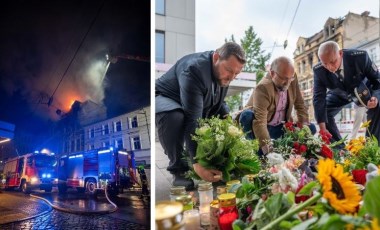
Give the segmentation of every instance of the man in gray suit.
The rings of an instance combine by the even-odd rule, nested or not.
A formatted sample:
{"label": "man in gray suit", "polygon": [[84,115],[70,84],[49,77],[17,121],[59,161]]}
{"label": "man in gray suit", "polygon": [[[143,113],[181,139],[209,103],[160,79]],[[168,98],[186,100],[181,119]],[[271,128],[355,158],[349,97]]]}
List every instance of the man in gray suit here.
{"label": "man in gray suit", "polygon": [[160,142],[164,150],[170,161],[167,170],[173,174],[173,186],[185,186],[187,190],[193,189],[194,185],[192,180],[184,177],[184,173],[189,169],[187,164],[183,161],[184,143],[186,147],[186,152],[190,158],[195,172],[204,180],[212,182],[218,181],[221,175],[220,171],[211,169],[207,169],[203,167],[194,160],[197,146],[195,141],[190,137],[195,134],[199,118],[208,118],[212,116],[217,116],[224,117],[228,114],[229,110],[224,101],[230,82],[241,72],[246,61],[244,50],[237,44],[232,42],[228,42],[215,51],[209,51],[191,54],[182,58],[170,69],[163,76],[156,80],[155,88],[156,120],[156,125]]}

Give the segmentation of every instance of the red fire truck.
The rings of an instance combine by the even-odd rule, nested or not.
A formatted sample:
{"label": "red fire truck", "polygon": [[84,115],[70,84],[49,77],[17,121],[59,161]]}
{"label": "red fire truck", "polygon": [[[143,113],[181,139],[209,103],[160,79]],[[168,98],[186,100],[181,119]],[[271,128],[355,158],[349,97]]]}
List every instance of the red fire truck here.
{"label": "red fire truck", "polygon": [[118,150],[111,149],[102,149],[79,152],[64,155],[59,159],[58,176],[59,180],[58,187],[60,193],[65,193],[68,187],[76,188],[78,192],[86,192],[94,196],[98,190],[104,190],[107,186],[107,193],[110,195],[117,195],[122,188],[127,188],[131,186],[128,171],[128,154],[126,151]]}
{"label": "red fire truck", "polygon": [[54,156],[49,155],[41,153],[32,153],[24,155],[9,160],[5,162],[4,169],[5,181],[4,188],[18,188],[25,193],[29,193],[33,189],[38,188],[47,192],[51,192],[53,186],[57,184],[58,180],[56,176],[56,171],[55,171],[57,162]]}

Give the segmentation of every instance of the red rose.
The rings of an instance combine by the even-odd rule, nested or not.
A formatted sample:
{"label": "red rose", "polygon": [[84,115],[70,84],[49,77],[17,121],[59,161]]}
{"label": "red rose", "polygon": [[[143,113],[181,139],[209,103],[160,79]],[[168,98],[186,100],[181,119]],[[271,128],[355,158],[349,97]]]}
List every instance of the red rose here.
{"label": "red rose", "polygon": [[290,131],[294,131],[294,127],[292,122],[286,122],[284,125],[286,129]]}
{"label": "red rose", "polygon": [[300,148],[300,146],[298,142],[294,142],[293,145],[294,153],[296,154],[300,154],[299,146]]}
{"label": "red rose", "polygon": [[355,182],[360,184],[365,185],[366,181],[366,178],[367,170],[361,169],[355,169],[357,170],[352,170],[352,172],[353,178]]}
{"label": "red rose", "polygon": [[326,144],[330,144],[330,140],[332,136],[330,133],[323,130],[319,130],[321,131],[319,133],[322,139]]}
{"label": "red rose", "polygon": [[299,147],[299,150],[301,154],[307,151],[307,146],[303,144]]}
{"label": "red rose", "polygon": [[326,145],[323,145],[321,151],[321,155],[327,158],[328,158],[332,159],[333,157],[333,153],[331,149]]}

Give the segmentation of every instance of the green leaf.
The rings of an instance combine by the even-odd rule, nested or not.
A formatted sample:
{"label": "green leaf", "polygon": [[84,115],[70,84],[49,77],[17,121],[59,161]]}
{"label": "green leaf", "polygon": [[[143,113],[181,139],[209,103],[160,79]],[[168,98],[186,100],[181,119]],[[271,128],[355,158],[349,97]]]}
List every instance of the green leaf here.
{"label": "green leaf", "polygon": [[364,207],[367,212],[374,218],[376,218],[380,221],[380,200],[378,197],[378,193],[380,190],[380,176],[378,176],[366,183],[366,190],[364,194]]}
{"label": "green leaf", "polygon": [[293,227],[292,230],[303,230],[308,229],[309,226],[315,223],[318,219],[317,217],[313,217],[305,221],[301,222],[301,224],[299,224]]}
{"label": "green leaf", "polygon": [[282,193],[278,193],[270,197],[265,201],[264,205],[266,212],[270,215],[268,216],[272,219],[278,218],[279,214],[281,207],[283,195]]}
{"label": "green leaf", "polygon": [[298,195],[305,195],[310,196],[314,188],[315,189],[319,187],[319,183],[316,181],[312,181],[310,182],[303,187],[297,194]]}
{"label": "green leaf", "polygon": [[243,186],[240,184],[238,185],[240,185],[237,189],[236,194],[236,198],[241,198],[245,197],[246,193],[245,195],[245,190]]}
{"label": "green leaf", "polygon": [[232,226],[233,228],[233,230],[242,230],[246,228],[247,226],[242,220],[238,219],[234,221]]}

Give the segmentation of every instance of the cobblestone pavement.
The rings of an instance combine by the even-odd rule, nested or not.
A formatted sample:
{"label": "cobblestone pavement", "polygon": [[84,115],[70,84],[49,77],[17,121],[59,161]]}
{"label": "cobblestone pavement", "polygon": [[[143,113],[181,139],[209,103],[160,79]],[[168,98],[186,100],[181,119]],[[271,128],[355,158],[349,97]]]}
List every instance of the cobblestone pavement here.
{"label": "cobblestone pavement", "polygon": [[15,194],[0,193],[0,224],[4,224],[9,222],[9,220],[15,221],[16,220],[21,220],[30,217],[38,215],[44,212],[51,211],[52,208],[43,201],[38,199],[32,198],[26,195],[22,194],[14,195]]}
{"label": "cobblestone pavement", "polygon": [[87,230],[116,229],[149,229],[149,226],[146,226],[115,218],[110,217],[107,215],[80,215],[68,213],[61,212],[56,210],[51,210],[53,211],[35,218],[19,222],[0,225],[0,229],[5,230],[27,229],[40,230],[54,230],[58,229],[67,230]]}

